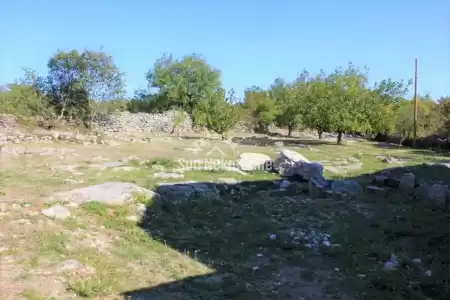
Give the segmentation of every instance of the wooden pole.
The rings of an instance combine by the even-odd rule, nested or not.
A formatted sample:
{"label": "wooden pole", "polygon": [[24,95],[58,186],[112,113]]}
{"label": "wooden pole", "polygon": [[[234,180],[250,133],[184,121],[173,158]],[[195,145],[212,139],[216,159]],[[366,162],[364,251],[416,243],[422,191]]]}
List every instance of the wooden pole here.
{"label": "wooden pole", "polygon": [[418,106],[417,95],[417,57],[415,60],[415,67],[414,86],[414,113],[413,132],[413,148],[416,148],[416,143],[417,125],[417,104]]}

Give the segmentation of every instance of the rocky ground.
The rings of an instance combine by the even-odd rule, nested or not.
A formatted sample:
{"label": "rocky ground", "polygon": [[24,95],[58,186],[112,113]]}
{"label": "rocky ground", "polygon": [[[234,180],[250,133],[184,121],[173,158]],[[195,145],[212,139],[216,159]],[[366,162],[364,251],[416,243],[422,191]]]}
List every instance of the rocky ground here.
{"label": "rocky ground", "polygon": [[[444,225],[449,219],[446,207],[450,178],[445,155],[426,151],[418,152],[349,138],[346,145],[339,146],[307,136],[289,139],[277,137],[234,138],[224,142],[191,134],[183,137],[163,134],[121,135],[78,134],[54,131],[29,134],[5,133],[0,136],[0,299],[199,299],[448,299],[449,230]],[[266,159],[274,160],[269,166],[276,166],[276,172],[268,171]],[[255,164],[265,167],[251,171]]]}

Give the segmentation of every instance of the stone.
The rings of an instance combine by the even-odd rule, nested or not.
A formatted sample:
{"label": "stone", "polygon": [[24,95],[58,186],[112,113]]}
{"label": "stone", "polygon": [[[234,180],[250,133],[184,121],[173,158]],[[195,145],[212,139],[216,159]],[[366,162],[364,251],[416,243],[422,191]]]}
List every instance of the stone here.
{"label": "stone", "polygon": [[276,141],[274,144],[275,147],[283,147],[284,145],[285,144],[281,141]]}
{"label": "stone", "polygon": [[386,184],[386,182],[388,178],[388,176],[382,175],[378,175],[374,176],[374,177],[372,181],[375,184]]}
{"label": "stone", "polygon": [[432,184],[428,191],[428,195],[429,199],[439,205],[445,206],[447,201],[448,189],[448,185],[440,184]]}
{"label": "stone", "polygon": [[57,270],[57,272],[63,272],[72,271],[80,269],[84,267],[83,264],[82,264],[75,259],[70,259],[66,261],[65,261],[58,265]]}
{"label": "stone", "polygon": [[273,169],[277,171],[280,175],[285,176],[293,176],[298,174],[298,169],[303,162],[309,163],[309,160],[299,153],[288,149],[282,149],[278,154],[276,158],[273,163]]}
{"label": "stone", "polygon": [[303,179],[308,180],[315,178],[323,178],[323,170],[324,168],[322,164],[315,162],[310,163],[306,162],[301,162],[298,169],[297,174],[301,176]]}
{"label": "stone", "polygon": [[403,192],[408,193],[408,194],[413,192],[415,188],[416,184],[416,179],[414,174],[412,173],[405,173],[400,179],[399,183],[399,187]]}
{"label": "stone", "polygon": [[341,193],[356,196],[362,193],[362,187],[357,181],[353,180],[336,180],[332,182],[331,186],[331,190],[335,193]]}
{"label": "stone", "polygon": [[58,192],[54,194],[45,201],[48,203],[59,201],[72,202],[79,204],[95,201],[101,202],[108,205],[122,205],[131,202],[134,198],[136,194],[143,194],[149,198],[157,198],[158,195],[153,191],[137,186],[136,184],[123,182],[108,182],[101,184],[93,185],[64,192]]}
{"label": "stone", "polygon": [[95,269],[91,267],[85,265],[81,263],[75,259],[69,259],[59,264],[56,269],[57,272],[60,273],[66,272],[77,271],[77,273],[81,272],[85,274],[91,274],[95,273]]}
{"label": "stone", "polygon": [[45,216],[54,219],[58,219],[62,220],[68,218],[70,215],[70,211],[65,207],[61,205],[56,205],[46,209],[44,209],[40,212]]}
{"label": "stone", "polygon": [[154,174],[154,178],[171,179],[185,178],[184,177],[184,175],[179,173],[173,173],[163,172],[159,172]]}
{"label": "stone", "polygon": [[272,161],[268,155],[260,153],[252,153],[246,152],[248,153],[242,153],[238,158],[236,162],[238,168],[243,171],[263,170],[267,170],[271,161]]}
{"label": "stone", "polygon": [[176,202],[182,202],[196,198],[218,199],[220,194],[218,189],[216,188],[215,184],[199,182],[195,181],[184,181],[186,182],[168,183],[159,183],[157,190],[158,194],[164,199],[169,200]]}

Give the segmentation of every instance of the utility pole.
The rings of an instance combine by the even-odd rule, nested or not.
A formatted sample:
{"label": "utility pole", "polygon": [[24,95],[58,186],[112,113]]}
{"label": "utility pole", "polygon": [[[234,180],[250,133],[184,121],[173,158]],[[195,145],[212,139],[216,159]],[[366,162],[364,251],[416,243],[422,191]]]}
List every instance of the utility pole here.
{"label": "utility pole", "polygon": [[418,106],[417,99],[417,58],[415,60],[415,67],[414,86],[414,113],[413,132],[413,148],[416,148],[416,143],[417,125],[417,104]]}

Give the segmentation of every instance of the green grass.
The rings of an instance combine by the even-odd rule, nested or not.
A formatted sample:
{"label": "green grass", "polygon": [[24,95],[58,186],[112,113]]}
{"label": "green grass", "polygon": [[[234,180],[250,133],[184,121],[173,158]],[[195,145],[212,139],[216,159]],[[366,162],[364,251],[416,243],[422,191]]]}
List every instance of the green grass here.
{"label": "green grass", "polygon": [[[160,152],[153,157],[147,157],[154,145],[128,145],[114,151],[114,160],[136,152],[136,156],[151,159],[144,166],[137,160],[129,163],[137,168],[129,172],[83,168],[82,186],[110,181],[127,181],[157,191],[156,183],[186,181],[214,182],[221,178],[232,178],[243,182],[240,187],[222,191],[219,199],[201,199],[184,204],[163,203],[159,206],[142,194],[136,194],[134,204],[125,206],[108,206],[94,201],[71,209],[72,217],[47,223],[44,231],[35,231],[24,246],[12,238],[4,255],[18,256],[33,252],[21,265],[28,273],[73,258],[94,269],[96,273],[80,275],[75,273],[63,274],[67,289],[79,298],[91,299],[116,296],[123,292],[149,286],[169,297],[174,293],[181,293],[188,299],[287,299],[308,298],[307,290],[314,288],[318,298],[325,295],[344,300],[346,295],[359,299],[447,299],[450,288],[446,267],[450,261],[450,231],[444,226],[450,218],[448,212],[424,205],[396,193],[390,194],[388,198],[368,194],[360,199],[312,199],[304,192],[301,184],[293,184],[283,191],[277,189],[272,180],[279,179],[278,175],[256,171],[245,176],[238,173],[219,170],[207,171],[186,171],[183,179],[155,179],[153,166],[161,165],[168,169],[180,167],[175,160]],[[325,173],[328,178],[354,178],[365,184],[369,183],[374,173],[388,167],[396,166],[381,162],[375,155],[390,155],[407,159],[406,165],[420,178],[450,182],[450,172],[447,168],[417,167],[423,163],[445,160],[445,153],[414,152],[410,149],[381,149],[370,142],[339,146],[328,144],[313,146],[318,152],[302,148],[291,148],[313,161],[326,160],[333,162],[353,156],[363,162],[363,167],[340,175]],[[51,174],[43,162],[16,157],[0,171],[2,190],[6,197],[17,198],[36,205],[35,199],[41,200],[53,190],[64,190],[75,185],[62,183],[61,177],[67,178],[71,173],[65,171]],[[332,234],[331,243],[339,243],[340,247],[309,249],[304,240],[296,241],[289,234],[293,230],[313,231]],[[202,153],[192,154],[182,150],[190,145],[190,141],[171,141],[160,148],[169,153],[176,147],[181,148],[180,158],[192,155],[197,159],[203,158],[207,150],[217,145],[226,152],[227,145],[210,141]],[[106,238],[106,249],[88,248],[78,236],[71,237],[69,232],[83,230],[88,235],[100,234]],[[398,270],[388,273],[382,270],[383,264],[393,252],[401,258],[402,264]],[[238,146],[236,153],[259,152],[275,157],[275,147]],[[147,211],[142,224],[127,220],[134,212],[136,204],[146,204]],[[19,214],[32,208],[23,207],[0,220],[2,226],[15,217],[28,218]],[[37,290],[24,290],[21,296],[27,299],[43,299]],[[410,262],[415,256],[422,259],[421,267]],[[45,217],[38,215],[31,217],[36,224]],[[433,277],[423,276],[426,269],[433,270]],[[275,241],[268,238],[271,233],[277,234]],[[408,172],[407,168],[399,168],[395,172]],[[96,154],[109,155],[98,148]],[[21,252],[9,250],[20,246]],[[19,193],[12,197],[11,190]],[[165,288],[156,286],[169,283]],[[31,167],[37,172],[28,172]]]}
{"label": "green grass", "polygon": [[50,300],[55,298],[48,298],[43,296],[37,291],[33,289],[28,289],[21,292],[20,295],[21,296],[28,300]]}

